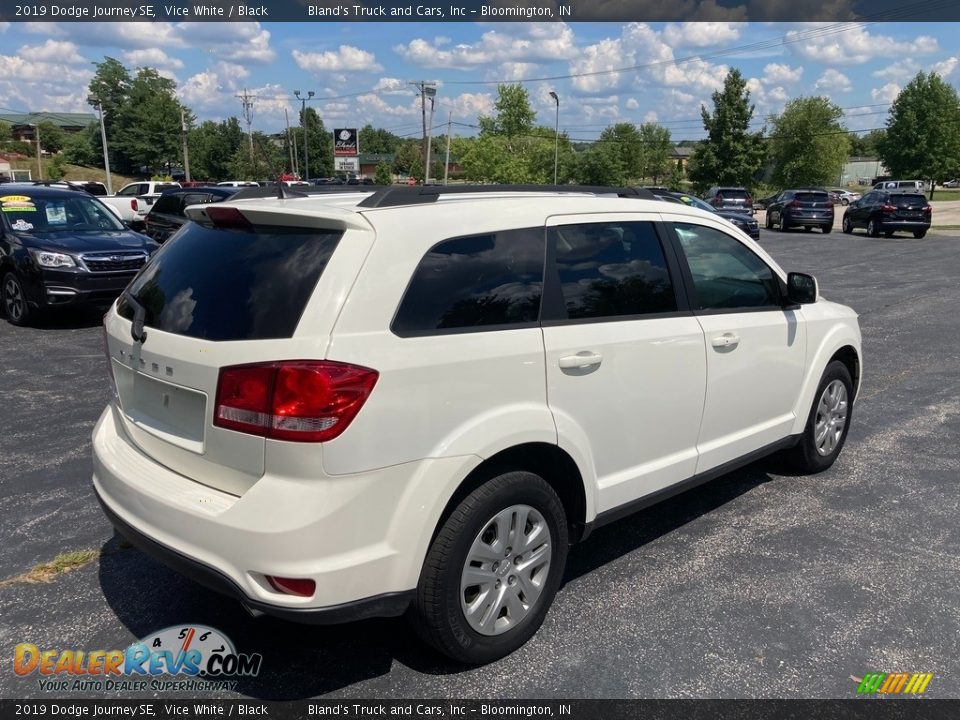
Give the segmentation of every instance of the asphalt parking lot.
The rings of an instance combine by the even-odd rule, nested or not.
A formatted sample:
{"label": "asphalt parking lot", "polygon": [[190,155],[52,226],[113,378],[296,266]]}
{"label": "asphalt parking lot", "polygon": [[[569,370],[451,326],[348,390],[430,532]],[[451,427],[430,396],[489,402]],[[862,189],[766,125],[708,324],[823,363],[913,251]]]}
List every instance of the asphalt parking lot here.
{"label": "asphalt parking lot", "polygon": [[[298,626],[267,618],[253,620],[235,603],[197,586],[119,542],[97,505],[90,486],[89,433],[108,397],[98,313],[71,313],[39,328],[18,329],[0,320],[0,373],[3,403],[0,427],[0,582],[0,698],[43,697],[35,676],[20,679],[9,669],[14,645],[25,642],[56,649],[120,649],[151,632],[176,624],[203,623],[222,629],[242,652],[263,653],[262,674],[238,683],[236,695],[268,699],[345,696],[370,698],[853,697],[863,672],[933,672],[927,696],[960,698],[960,534],[957,530],[960,502],[960,237],[932,231],[925,239],[763,232],[760,243],[787,269],[816,273],[824,296],[853,306],[860,314],[864,340],[864,380],[845,451],[832,469],[815,477],[784,477],[766,460],[604,528],[571,552],[566,580],[542,629],[528,645],[499,663],[475,670],[453,666],[419,643],[402,620],[375,620],[337,627]],[[87,549],[99,551],[96,561],[45,583],[27,583],[15,577],[62,552]]]}

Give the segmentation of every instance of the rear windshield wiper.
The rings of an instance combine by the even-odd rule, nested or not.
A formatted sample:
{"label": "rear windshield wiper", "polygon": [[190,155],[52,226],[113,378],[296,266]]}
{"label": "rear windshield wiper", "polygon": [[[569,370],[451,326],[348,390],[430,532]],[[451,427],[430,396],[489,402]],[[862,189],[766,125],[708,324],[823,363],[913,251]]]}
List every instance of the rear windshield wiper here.
{"label": "rear windshield wiper", "polygon": [[131,335],[133,340],[142,344],[145,340],[147,335],[144,326],[146,315],[146,308],[133,294],[129,289],[125,289],[121,295],[134,310],[134,315],[131,328]]}

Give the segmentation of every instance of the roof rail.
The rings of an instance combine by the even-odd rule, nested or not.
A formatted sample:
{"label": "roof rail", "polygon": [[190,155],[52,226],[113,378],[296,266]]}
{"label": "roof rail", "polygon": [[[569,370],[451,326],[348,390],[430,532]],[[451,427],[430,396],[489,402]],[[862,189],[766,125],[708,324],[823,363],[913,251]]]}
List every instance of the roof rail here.
{"label": "roof rail", "polygon": [[612,195],[642,199],[655,199],[654,194],[644,188],[564,185],[492,185],[420,186],[393,186],[379,189],[359,203],[357,207],[372,208],[391,207],[434,203],[442,195],[485,193],[581,193]]}
{"label": "roof rail", "polygon": [[307,197],[315,195],[353,193],[372,193],[378,191],[376,186],[325,185],[317,186],[299,186],[291,187],[281,184],[280,188],[272,183],[258,187],[244,187],[232,196],[230,200],[262,198],[285,199],[296,197]]}

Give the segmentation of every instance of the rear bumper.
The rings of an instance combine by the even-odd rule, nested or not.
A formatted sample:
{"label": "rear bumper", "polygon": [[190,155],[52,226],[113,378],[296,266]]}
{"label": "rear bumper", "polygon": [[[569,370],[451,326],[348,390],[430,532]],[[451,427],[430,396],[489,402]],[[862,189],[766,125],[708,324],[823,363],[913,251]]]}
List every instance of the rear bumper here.
{"label": "rear bumper", "polygon": [[[480,461],[475,456],[428,459],[355,475],[299,477],[288,474],[265,474],[240,496],[220,491],[174,472],[138,449],[124,429],[120,411],[112,403],[104,412],[93,431],[93,484],[97,497],[114,526],[134,544],[176,570],[243,603],[255,611],[303,622],[331,623],[364,617],[397,615],[404,611],[418,582],[424,556],[442,511],[456,484]],[[313,597],[298,597],[276,591],[265,576],[313,579],[317,587]]]}
{"label": "rear bumper", "polygon": [[789,215],[785,216],[786,224],[790,227],[833,227],[835,215],[831,214],[827,216],[816,217]]}
{"label": "rear bumper", "polygon": [[930,223],[917,220],[881,220],[880,222],[884,230],[902,230],[906,231],[921,230],[926,230],[930,228]]}

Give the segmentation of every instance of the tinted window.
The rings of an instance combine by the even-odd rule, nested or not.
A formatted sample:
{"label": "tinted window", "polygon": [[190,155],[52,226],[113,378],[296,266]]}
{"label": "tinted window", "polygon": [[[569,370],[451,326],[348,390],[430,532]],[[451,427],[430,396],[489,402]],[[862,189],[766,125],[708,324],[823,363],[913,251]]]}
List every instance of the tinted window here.
{"label": "tinted window", "polygon": [[755,254],[736,239],[716,229],[697,225],[676,223],[675,228],[689,265],[700,309],[750,308],[779,305],[780,292],[778,280],[771,269]]}
{"label": "tinted window", "polygon": [[795,194],[795,199],[801,202],[810,203],[824,203],[829,202],[829,196],[824,192],[799,192]]}
{"label": "tinted window", "polygon": [[717,194],[721,195],[725,198],[738,199],[745,199],[748,194],[744,189],[736,188],[720,188]]}
{"label": "tinted window", "polygon": [[898,207],[923,207],[928,203],[925,195],[914,193],[908,193],[906,194],[891,194],[887,197],[889,203]]}
{"label": "tinted window", "polygon": [[416,270],[395,317],[392,328],[398,335],[409,335],[456,329],[533,323],[538,320],[543,285],[544,229],[539,227],[450,239],[437,244],[424,256]]}
{"label": "tinted window", "polygon": [[[146,310],[145,325],[172,333],[211,340],[241,340],[291,337],[318,281],[342,234],[338,231],[259,227],[253,232],[232,231],[189,224],[161,248],[131,284],[130,290]],[[133,319],[133,309],[122,299],[117,309],[124,318]]]}
{"label": "tinted window", "polygon": [[653,224],[648,222],[611,222],[559,226],[551,230],[551,237],[567,319],[601,318],[638,315],[677,311],[676,299],[664,256]]}
{"label": "tinted window", "polygon": [[181,197],[177,194],[171,193],[163,195],[157,199],[152,209],[154,213],[174,214],[178,214],[181,206]]}
{"label": "tinted window", "polygon": [[106,230],[113,231],[123,230],[124,227],[108,208],[85,193],[76,193],[68,196],[62,195],[53,196],[35,195],[5,195],[0,198],[0,210],[15,230],[37,234],[46,233],[101,233]]}

